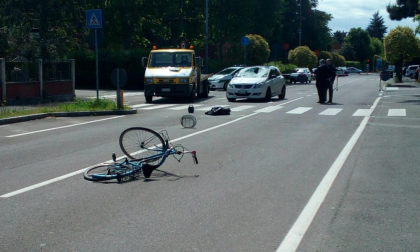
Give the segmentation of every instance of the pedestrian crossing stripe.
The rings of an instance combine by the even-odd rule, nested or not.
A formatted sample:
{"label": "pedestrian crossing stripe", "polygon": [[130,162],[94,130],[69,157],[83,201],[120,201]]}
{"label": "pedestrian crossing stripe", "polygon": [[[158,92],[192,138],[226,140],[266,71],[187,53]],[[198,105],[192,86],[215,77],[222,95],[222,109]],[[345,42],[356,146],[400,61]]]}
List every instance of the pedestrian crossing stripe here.
{"label": "pedestrian crossing stripe", "polygon": [[334,108],[330,108],[325,110],[322,112],[318,114],[320,115],[336,115],[342,111],[344,109]]}
{"label": "pedestrian crossing stripe", "polygon": [[100,26],[100,24],[97,18],[94,13],[93,13],[89,23],[90,26]]}
{"label": "pedestrian crossing stripe", "polygon": [[[175,111],[187,110],[190,105],[186,105],[176,106],[178,104],[164,104],[160,105],[152,104],[138,104],[136,105],[127,105],[135,109],[146,110],[150,110],[163,109]],[[318,115],[329,116],[333,116],[337,115],[343,111],[343,108],[327,108],[320,112]],[[390,117],[403,117],[407,116],[406,109],[389,109],[387,116]],[[255,110],[252,112],[259,113],[270,113],[285,107],[280,105],[276,105],[274,106],[270,106]],[[366,117],[371,116],[373,110],[369,109],[357,109],[352,116],[355,117]],[[201,107],[206,104],[194,104],[195,111],[208,111],[215,107],[222,107],[226,108],[230,106],[222,105],[216,105],[205,107]],[[286,114],[303,114],[313,109],[313,107],[299,107],[286,112]],[[230,108],[232,112],[236,112],[248,110],[257,107],[252,105],[243,105],[232,108]]]}
{"label": "pedestrian crossing stripe", "polygon": [[388,116],[406,116],[406,109],[389,109],[388,112]]}
{"label": "pedestrian crossing stripe", "polygon": [[312,107],[299,107],[297,108],[292,110],[286,113],[289,114],[302,114],[312,109]]}

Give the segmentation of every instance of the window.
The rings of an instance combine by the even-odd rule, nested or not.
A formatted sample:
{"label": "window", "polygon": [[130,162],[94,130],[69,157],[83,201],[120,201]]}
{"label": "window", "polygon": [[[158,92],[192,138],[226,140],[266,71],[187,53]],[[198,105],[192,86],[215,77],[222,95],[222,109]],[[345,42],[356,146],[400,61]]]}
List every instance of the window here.
{"label": "window", "polygon": [[152,53],[151,58],[149,65],[149,67],[191,67],[192,63],[192,54],[187,52],[154,52],[156,53]]}

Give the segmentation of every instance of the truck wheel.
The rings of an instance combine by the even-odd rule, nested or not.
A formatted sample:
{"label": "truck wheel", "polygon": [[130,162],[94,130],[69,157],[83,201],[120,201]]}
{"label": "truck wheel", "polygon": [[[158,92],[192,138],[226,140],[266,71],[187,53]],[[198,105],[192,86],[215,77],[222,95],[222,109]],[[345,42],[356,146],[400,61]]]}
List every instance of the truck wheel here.
{"label": "truck wheel", "polygon": [[204,84],[202,96],[204,98],[208,98],[209,94],[209,89],[210,89],[208,81],[206,81],[208,80],[204,81]]}
{"label": "truck wheel", "polygon": [[146,103],[152,103],[153,97],[154,96],[145,96]]}
{"label": "truck wheel", "polygon": [[195,89],[193,89],[190,94],[189,98],[189,102],[193,103],[195,100]]}

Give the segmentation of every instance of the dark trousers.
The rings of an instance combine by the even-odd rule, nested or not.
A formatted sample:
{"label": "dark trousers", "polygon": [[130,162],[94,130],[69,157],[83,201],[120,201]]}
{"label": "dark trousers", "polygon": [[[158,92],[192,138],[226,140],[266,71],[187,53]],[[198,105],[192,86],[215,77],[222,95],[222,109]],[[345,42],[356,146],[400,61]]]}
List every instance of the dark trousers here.
{"label": "dark trousers", "polygon": [[319,101],[320,103],[324,103],[326,101],[327,91],[327,87],[326,82],[321,82],[317,81],[316,85],[318,93]]}
{"label": "dark trousers", "polygon": [[333,93],[334,87],[333,89],[333,84],[329,84],[328,87],[329,100],[327,101],[332,102],[333,97]]}

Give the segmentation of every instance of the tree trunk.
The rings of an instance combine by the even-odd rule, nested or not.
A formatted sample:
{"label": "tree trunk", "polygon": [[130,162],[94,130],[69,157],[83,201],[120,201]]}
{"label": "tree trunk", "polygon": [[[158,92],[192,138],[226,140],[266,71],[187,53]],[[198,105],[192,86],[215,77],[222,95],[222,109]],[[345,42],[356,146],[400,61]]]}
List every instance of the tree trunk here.
{"label": "tree trunk", "polygon": [[400,61],[396,63],[395,68],[395,69],[397,80],[398,83],[402,83],[402,73],[403,61]]}

